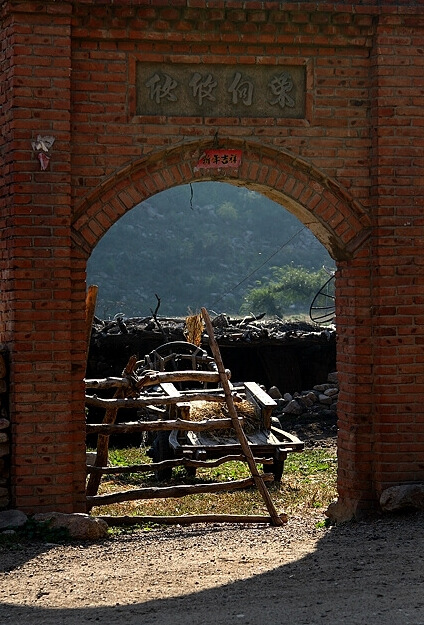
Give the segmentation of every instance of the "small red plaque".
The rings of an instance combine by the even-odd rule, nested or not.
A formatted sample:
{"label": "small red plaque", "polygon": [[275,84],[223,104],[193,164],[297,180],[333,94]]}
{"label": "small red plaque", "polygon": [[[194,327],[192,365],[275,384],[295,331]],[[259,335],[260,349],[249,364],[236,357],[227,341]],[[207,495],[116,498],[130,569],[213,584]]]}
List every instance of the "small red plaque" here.
{"label": "small red plaque", "polygon": [[220,168],[238,168],[241,164],[242,150],[232,149],[209,149],[204,151],[197,164],[197,168],[201,169]]}

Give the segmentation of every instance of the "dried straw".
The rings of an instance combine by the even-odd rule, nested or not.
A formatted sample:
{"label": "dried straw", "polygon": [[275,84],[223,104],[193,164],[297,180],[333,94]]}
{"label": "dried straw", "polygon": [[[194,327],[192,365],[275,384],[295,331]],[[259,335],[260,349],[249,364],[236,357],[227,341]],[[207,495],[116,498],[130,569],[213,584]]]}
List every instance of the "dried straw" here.
{"label": "dried straw", "polygon": [[[196,401],[190,403],[190,412],[189,419],[192,421],[200,421],[209,419],[230,418],[228,409],[226,405],[221,403],[204,401]],[[261,417],[256,413],[255,408],[248,400],[243,400],[237,403],[237,414],[244,419],[243,428],[246,434],[256,432],[261,426]],[[234,430],[232,428],[225,430],[217,430],[217,434],[222,437],[234,436]]]}

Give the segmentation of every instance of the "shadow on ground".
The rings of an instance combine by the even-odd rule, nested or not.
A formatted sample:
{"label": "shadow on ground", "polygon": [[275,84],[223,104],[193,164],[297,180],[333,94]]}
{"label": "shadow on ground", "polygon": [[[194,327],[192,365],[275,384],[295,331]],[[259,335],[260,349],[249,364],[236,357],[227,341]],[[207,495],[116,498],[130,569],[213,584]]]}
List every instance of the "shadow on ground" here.
{"label": "shadow on ground", "polygon": [[[5,624],[70,625],[98,622],[110,625],[227,625],[239,624],[254,625],[341,623],[349,625],[424,625],[424,514],[415,513],[408,515],[385,517],[370,522],[352,523],[333,528],[318,541],[316,550],[298,560],[250,578],[191,594],[134,604],[70,609],[47,609],[14,605],[6,600],[0,607],[0,622]],[[184,593],[184,578],[180,586]]]}

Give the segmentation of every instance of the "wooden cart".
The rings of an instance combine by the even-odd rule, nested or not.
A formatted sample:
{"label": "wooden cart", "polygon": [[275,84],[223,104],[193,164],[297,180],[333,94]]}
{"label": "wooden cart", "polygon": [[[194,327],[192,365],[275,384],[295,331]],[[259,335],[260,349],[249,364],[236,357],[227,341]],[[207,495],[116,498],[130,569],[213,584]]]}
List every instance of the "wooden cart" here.
{"label": "wooden cart", "polygon": [[[231,384],[235,398],[246,400],[252,405],[257,416],[258,427],[254,432],[245,433],[255,460],[264,465],[264,473],[272,473],[276,482],[280,482],[288,453],[302,451],[305,445],[295,436],[282,430],[278,418],[272,417],[272,413],[277,404],[256,382],[246,382],[239,384]],[[212,431],[190,431],[175,429],[170,432],[164,431],[158,433],[154,440],[149,454],[155,463],[170,459],[207,460],[240,455],[242,451],[241,446],[234,434],[224,436]],[[192,367],[215,370],[214,360],[201,349],[188,343],[168,343],[151,353],[147,358],[148,365],[162,371],[168,368],[174,369],[190,360]],[[170,408],[166,418],[190,420],[190,413],[194,402],[189,401],[192,388],[177,388],[176,384],[166,383],[160,385],[162,392],[170,397]],[[209,397],[214,394],[221,394],[223,389],[219,387],[195,390],[197,402],[203,391]],[[159,480],[167,480],[171,477],[172,468],[157,470],[156,474]],[[190,467],[187,471],[193,475],[197,469]],[[182,355],[178,350],[183,348]]]}

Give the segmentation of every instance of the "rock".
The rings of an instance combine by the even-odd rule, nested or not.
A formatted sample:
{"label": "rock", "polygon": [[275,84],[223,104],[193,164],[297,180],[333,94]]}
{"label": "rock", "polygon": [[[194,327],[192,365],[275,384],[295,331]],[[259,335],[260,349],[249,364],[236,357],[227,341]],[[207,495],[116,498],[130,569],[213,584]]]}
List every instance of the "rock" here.
{"label": "rock", "polygon": [[318,398],[319,402],[324,405],[331,405],[333,402],[332,398],[324,394],[320,394]]}
{"label": "rock", "polygon": [[324,391],[324,395],[326,395],[330,397],[332,397],[338,394],[339,390],[338,388],[333,388],[335,387],[327,389]]}
{"label": "rock", "polygon": [[17,528],[22,526],[26,523],[28,519],[27,515],[22,512],[18,510],[7,510],[0,512],[0,530],[4,529],[13,528]]}
{"label": "rock", "polygon": [[327,379],[328,383],[330,383],[337,386],[338,384],[338,376],[337,372],[331,372],[330,374],[329,372]]}
{"label": "rock", "polygon": [[108,533],[108,524],[103,520],[83,513],[67,514],[56,512],[48,512],[34,515],[34,520],[41,522],[51,521],[49,527],[54,528],[66,528],[72,538],[80,540],[97,540],[106,537]]}
{"label": "rock", "polygon": [[424,510],[424,484],[404,484],[406,485],[393,486],[383,491],[380,497],[380,505],[382,510],[389,511],[412,508],[422,510]]}
{"label": "rock", "polygon": [[302,402],[306,408],[310,407],[316,403],[317,399],[317,398],[314,392],[305,392],[301,397]]}
{"label": "rock", "polygon": [[272,386],[268,391],[268,395],[273,399],[281,399],[282,397],[280,390],[275,386]]}
{"label": "rock", "polygon": [[353,519],[355,515],[354,511],[348,502],[344,502],[340,500],[336,500],[330,504],[324,514],[332,521],[336,523],[342,523],[347,522]]}
{"label": "rock", "polygon": [[333,386],[332,384],[324,383],[322,384],[318,384],[313,387],[313,390],[319,391],[320,393],[324,393],[324,391]]}
{"label": "rock", "polygon": [[7,429],[10,425],[10,421],[5,418],[0,418],[0,430],[2,430]]}
{"label": "rock", "polygon": [[296,400],[292,400],[283,408],[282,412],[285,414],[292,414],[299,415],[303,413],[303,409]]}

